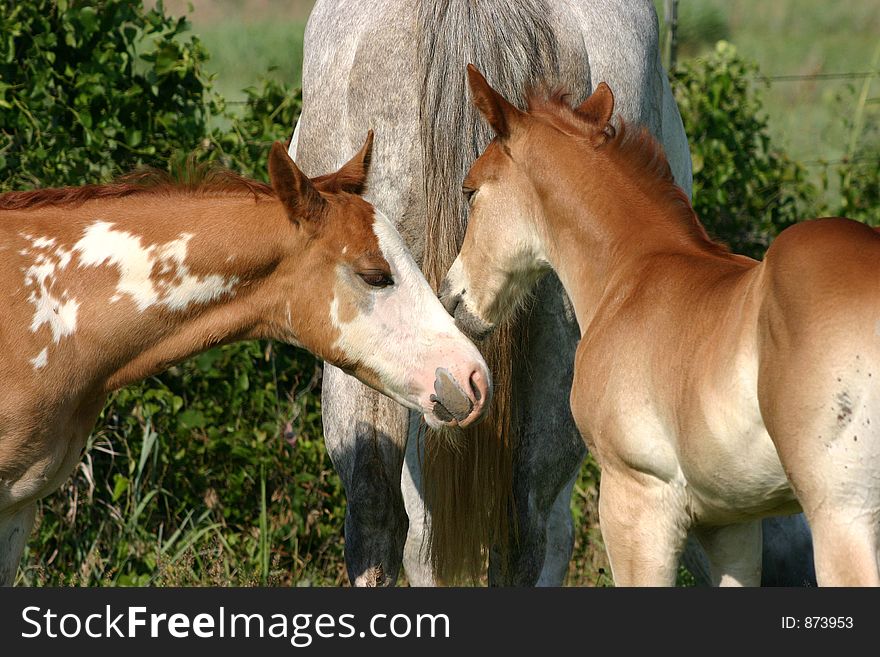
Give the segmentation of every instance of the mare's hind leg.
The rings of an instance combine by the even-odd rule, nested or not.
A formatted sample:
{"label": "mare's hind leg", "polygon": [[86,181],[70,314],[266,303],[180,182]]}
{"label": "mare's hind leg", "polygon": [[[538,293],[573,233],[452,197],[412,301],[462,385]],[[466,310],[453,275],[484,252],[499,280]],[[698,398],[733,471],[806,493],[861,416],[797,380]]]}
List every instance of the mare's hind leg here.
{"label": "mare's hind leg", "polygon": [[708,556],[712,586],[759,586],[761,582],[762,548],[762,524],[760,520],[752,521],[719,527],[698,527],[694,532]]}
{"label": "mare's hind leg", "polygon": [[573,489],[579,473],[579,468],[559,494],[550,511],[547,522],[546,533],[546,545],[545,558],[537,586],[560,586],[564,583],[574,546],[575,530],[571,512],[571,501]]}
{"label": "mare's hind leg", "polygon": [[423,433],[420,437],[417,429],[422,419],[411,413],[409,438],[407,444],[401,483],[402,493],[409,522],[403,560],[404,569],[410,586],[421,587],[436,586],[430,561],[430,547],[428,541],[429,514],[426,508],[422,494],[422,478],[420,453],[423,453]]}
{"label": "mare's hind leg", "polygon": [[332,366],[326,364],[322,389],[322,408],[325,442],[334,465],[345,487],[347,502],[345,521],[345,560],[350,581],[356,586],[394,585],[399,574],[407,530],[407,520],[400,488],[400,482],[407,428],[407,410]]}
{"label": "mare's hind leg", "polygon": [[548,275],[540,283],[535,296],[536,300],[527,319],[527,347],[524,353],[525,359],[517,363],[518,393],[513,402],[519,413],[520,430],[514,467],[514,497],[518,540],[512,540],[504,563],[497,548],[490,553],[489,581],[494,585],[532,586],[536,585],[559,586],[563,583],[574,540],[570,516],[571,487],[587,452],[571,414],[568,392],[572,382],[575,351],[579,333],[572,309],[556,276]]}
{"label": "mare's hind leg", "polygon": [[570,512],[570,502],[572,486],[577,475],[583,452],[574,452],[575,456],[561,449],[558,453],[549,448],[543,455],[533,454],[526,467],[520,467],[515,471],[516,539],[512,539],[506,553],[507,559],[503,560],[501,550],[495,545],[490,553],[489,568],[489,583],[494,586],[561,586],[564,581],[573,547],[574,536]]}
{"label": "mare's hind leg", "polygon": [[[559,493],[549,509],[529,508],[528,504],[523,506],[530,511],[519,520],[535,531],[528,536],[521,536],[517,546],[512,547],[506,578],[499,566],[499,550],[494,550],[490,570],[490,579],[493,584],[512,583],[529,584],[538,571],[536,586],[561,586],[564,582],[573,548],[574,530],[570,509],[572,491],[578,474],[578,469]],[[404,568],[410,585],[423,587],[436,585],[431,568],[427,532],[430,518],[421,495],[421,471],[418,455],[420,440],[411,430],[406,449],[406,456],[402,479],[402,490],[409,522],[407,538],[404,553]],[[544,548],[543,567],[534,556],[539,555]]]}
{"label": "mare's hind leg", "polygon": [[616,586],[673,586],[676,582],[679,560],[687,539],[689,516],[687,511],[686,494],[682,486],[665,482],[650,475],[634,471],[616,472],[607,468],[602,471],[600,482],[599,511],[600,525]]}
{"label": "mare's hind leg", "polygon": [[804,514],[800,514],[764,518],[762,522],[763,550],[761,586],[816,586],[812,536]]}
{"label": "mare's hind leg", "polygon": [[11,513],[0,512],[0,586],[11,586],[14,582],[16,574],[24,548],[33,526],[36,510],[36,503],[31,503]]}

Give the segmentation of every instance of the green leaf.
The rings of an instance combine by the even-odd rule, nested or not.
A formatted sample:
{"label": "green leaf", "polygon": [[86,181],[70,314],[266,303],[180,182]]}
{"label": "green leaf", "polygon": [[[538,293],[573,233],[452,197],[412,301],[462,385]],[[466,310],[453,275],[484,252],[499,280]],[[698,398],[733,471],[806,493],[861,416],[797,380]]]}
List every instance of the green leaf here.
{"label": "green leaf", "polygon": [[113,502],[118,501],[123,494],[128,490],[129,484],[129,480],[125,477],[118,473],[114,475],[114,484],[111,498]]}
{"label": "green leaf", "polygon": [[126,139],[126,143],[130,146],[134,148],[140,145],[142,141],[142,136],[143,134],[141,130],[133,128],[127,128],[125,132]]}
{"label": "green leaf", "polygon": [[180,428],[184,429],[203,428],[206,423],[205,416],[201,411],[193,409],[187,409],[177,415]]}

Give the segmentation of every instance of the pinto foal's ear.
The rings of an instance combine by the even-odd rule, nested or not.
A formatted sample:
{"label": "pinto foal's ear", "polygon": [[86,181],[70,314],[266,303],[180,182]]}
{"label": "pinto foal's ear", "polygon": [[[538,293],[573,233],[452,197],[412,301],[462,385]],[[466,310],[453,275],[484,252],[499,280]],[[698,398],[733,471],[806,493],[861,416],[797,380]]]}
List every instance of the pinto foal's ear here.
{"label": "pinto foal's ear", "polygon": [[334,191],[342,191],[354,194],[361,195],[366,191],[366,183],[371,162],[374,138],[373,130],[369,130],[364,144],[358,152],[331,177]]}
{"label": "pinto foal's ear", "polygon": [[610,87],[603,81],[596,87],[591,95],[580,105],[574,110],[578,115],[585,119],[604,127],[610,120],[613,114],[614,108],[614,96]]}
{"label": "pinto foal's ear", "polygon": [[290,220],[295,224],[299,224],[317,217],[326,203],[308,177],[303,174],[290,157],[280,141],[276,141],[271,148],[269,160],[269,175],[272,186],[277,196],[284,206]]}
{"label": "pinto foal's ear", "polygon": [[506,139],[524,114],[508,101],[489,85],[485,78],[473,64],[468,64],[467,69],[468,79],[473,103],[490,124],[499,138]]}

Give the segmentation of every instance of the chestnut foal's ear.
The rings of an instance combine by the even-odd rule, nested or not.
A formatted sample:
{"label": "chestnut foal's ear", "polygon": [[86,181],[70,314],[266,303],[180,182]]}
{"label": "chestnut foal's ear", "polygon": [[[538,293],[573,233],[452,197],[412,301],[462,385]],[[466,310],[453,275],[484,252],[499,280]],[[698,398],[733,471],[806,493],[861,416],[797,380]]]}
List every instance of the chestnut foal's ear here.
{"label": "chestnut foal's ear", "polygon": [[373,130],[369,130],[364,145],[355,155],[333,175],[333,187],[337,190],[362,195],[366,190],[366,183],[371,162],[374,138]]}
{"label": "chestnut foal's ear", "polygon": [[326,202],[307,176],[303,174],[290,157],[280,141],[276,141],[271,148],[269,159],[269,175],[272,186],[276,194],[284,206],[290,220],[297,225],[318,218]]}
{"label": "chestnut foal's ear", "polygon": [[468,64],[467,69],[468,79],[472,97],[472,101],[494,130],[497,136],[502,139],[509,137],[516,125],[525,114],[509,102],[489,85],[485,78],[473,64]]}
{"label": "chestnut foal's ear", "polygon": [[610,87],[603,81],[596,87],[591,95],[580,105],[574,111],[583,118],[604,127],[610,120],[613,114],[614,108],[614,96]]}

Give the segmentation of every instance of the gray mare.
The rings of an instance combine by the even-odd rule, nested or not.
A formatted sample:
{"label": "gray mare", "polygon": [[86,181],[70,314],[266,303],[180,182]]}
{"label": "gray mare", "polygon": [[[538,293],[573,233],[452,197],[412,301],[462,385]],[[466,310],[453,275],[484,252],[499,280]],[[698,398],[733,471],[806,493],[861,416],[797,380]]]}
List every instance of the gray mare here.
{"label": "gray mare", "polygon": [[[420,264],[426,251],[427,189],[432,184],[462,219],[466,216],[460,188],[465,172],[491,137],[467,98],[465,66],[473,62],[505,97],[520,99],[529,83],[563,84],[578,103],[603,79],[615,90],[617,111],[628,121],[647,125],[664,145],[678,183],[691,193],[691,163],[682,123],[658,54],[657,18],[651,0],[348,0],[317,0],[305,33],[302,112],[289,152],[309,176],[337,169],[372,127],[376,135],[368,198],[395,223]],[[514,477],[519,539],[503,578],[497,564],[490,564],[491,584],[561,585],[572,552],[573,530],[569,506],[574,481],[586,452],[570,415],[568,398],[577,333],[573,313],[554,275],[543,281],[527,321],[528,349],[520,366],[522,395],[513,401],[521,420]],[[411,584],[428,585],[434,583],[423,540],[427,516],[419,494],[418,437],[405,409],[327,364],[322,386],[326,446],[346,488],[348,504],[345,522],[346,565],[354,585],[390,585],[396,581],[402,560]],[[810,539],[801,516],[765,523],[765,572],[772,584],[813,581]],[[688,550],[688,565],[705,573],[696,550]]]}

